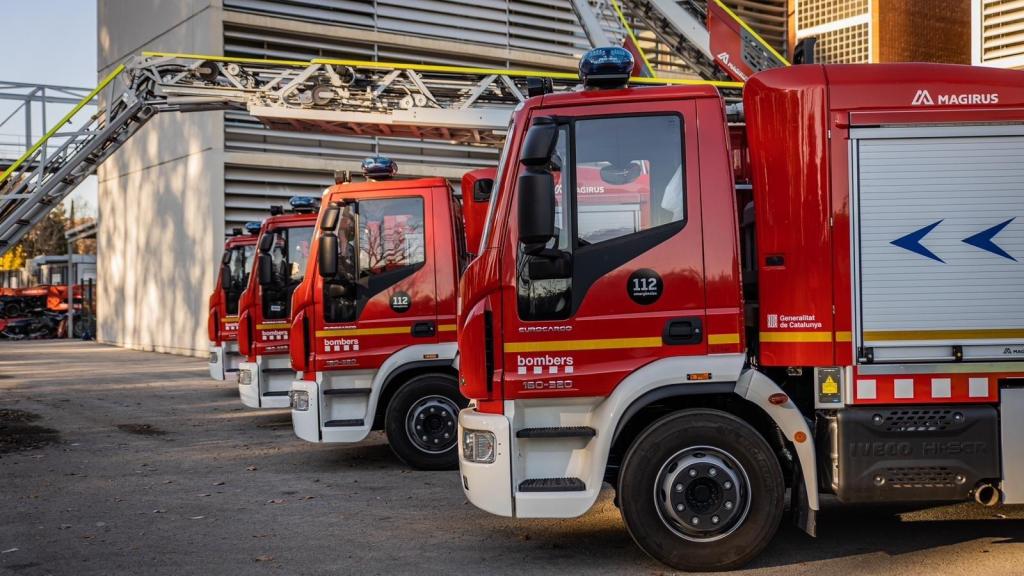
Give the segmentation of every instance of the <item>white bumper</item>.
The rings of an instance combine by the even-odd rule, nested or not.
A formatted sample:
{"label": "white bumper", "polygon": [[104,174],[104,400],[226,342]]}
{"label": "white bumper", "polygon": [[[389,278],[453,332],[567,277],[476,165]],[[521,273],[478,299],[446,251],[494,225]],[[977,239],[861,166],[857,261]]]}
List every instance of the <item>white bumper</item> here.
{"label": "white bumper", "polygon": [[249,408],[260,408],[260,388],[259,384],[260,372],[258,365],[252,362],[241,362],[237,376],[238,388],[241,401],[243,405]]}
{"label": "white bumper", "polygon": [[225,380],[223,357],[223,347],[211,344],[209,345],[209,354],[210,352],[208,363],[210,377],[215,380]]}
{"label": "white bumper", "polygon": [[284,370],[283,366],[287,367],[288,356],[257,356],[256,362],[240,362],[237,378],[240,399],[246,407],[267,409],[288,408],[290,404],[287,392],[290,388],[292,379],[295,373],[290,370]]}
{"label": "white bumper", "polygon": [[292,393],[299,391],[305,391],[309,397],[309,403],[308,410],[300,411],[292,408],[291,412],[294,433],[300,438],[309,442],[318,443],[322,441],[320,435],[320,415],[319,386],[316,382],[304,380],[293,380],[291,388]]}
{"label": "white bumper", "polygon": [[211,345],[209,363],[210,374],[213,379],[222,381],[233,375],[238,369],[239,365],[245,358],[240,354],[237,342],[233,341],[226,341],[222,345],[218,346]]}
{"label": "white bumper", "polygon": [[[334,373],[317,373],[318,381],[293,380],[291,384],[291,392],[304,391],[309,395],[309,410],[297,410],[292,406],[292,419],[294,432],[300,439],[317,443],[353,443],[361,441],[369,435],[373,422],[374,409],[379,388],[366,396],[333,396],[329,398],[323,394],[325,377],[330,383],[329,388],[349,387],[356,388],[367,388],[373,379],[373,372],[361,371],[345,371]],[[362,420],[362,425],[340,426],[330,426],[330,422],[338,422],[346,420]]]}
{"label": "white bumper", "polygon": [[[514,512],[511,479],[511,457],[510,424],[505,415],[480,413],[471,407],[461,411],[459,417],[459,457],[462,486],[469,501],[479,508],[493,514],[504,516],[513,516]],[[495,462],[486,464],[474,462],[469,462],[464,459],[464,448],[462,440],[464,429],[486,431],[493,433],[496,441]]]}

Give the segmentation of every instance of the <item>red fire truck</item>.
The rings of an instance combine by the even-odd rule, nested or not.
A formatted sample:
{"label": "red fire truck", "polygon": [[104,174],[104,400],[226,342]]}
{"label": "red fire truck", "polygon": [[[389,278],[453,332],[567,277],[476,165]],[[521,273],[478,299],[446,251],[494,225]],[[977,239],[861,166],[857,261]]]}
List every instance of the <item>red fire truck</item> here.
{"label": "red fire truck", "polygon": [[[292,419],[296,435],[310,442],[358,442],[374,429],[385,429],[393,451],[409,465],[423,469],[444,469],[457,467],[456,414],[467,403],[459,393],[453,361],[456,352],[455,325],[457,279],[470,257],[467,246],[476,246],[479,239],[466,238],[461,208],[445,178],[391,180],[396,165],[384,157],[363,162],[369,182],[337,184],[326,191],[306,276],[294,292],[290,350],[292,366],[301,375],[291,386]],[[479,202],[485,202],[488,194],[478,193]],[[470,186],[477,178],[463,180]]]}
{"label": "red fire truck", "polygon": [[238,347],[245,360],[239,366],[238,377],[239,395],[243,404],[251,408],[288,408],[288,395],[295,373],[291,368],[288,353],[292,294],[306,272],[313,230],[316,221],[319,199],[308,197],[295,197],[290,200],[291,213],[286,213],[281,206],[271,206],[271,216],[264,221],[259,234],[256,256],[247,286],[239,298]]}
{"label": "red fire truck", "polygon": [[209,296],[208,337],[210,342],[209,369],[211,377],[216,380],[225,380],[227,374],[236,372],[242,359],[237,346],[238,316],[239,297],[246,286],[253,262],[253,256],[260,226],[259,222],[250,222],[245,225],[245,235],[241,228],[235,228],[226,241],[214,292]]}
{"label": "red fire truck", "polygon": [[[613,487],[627,529],[643,550],[672,567],[699,570],[736,568],[768,546],[781,520],[787,488],[797,523],[812,535],[821,494],[834,494],[841,503],[957,502],[1024,503],[1024,358],[1024,199],[1017,188],[1024,180],[1024,83],[1020,72],[944,65],[806,65],[760,72],[747,83],[743,97],[753,192],[735,187],[731,140],[724,99],[710,86],[625,88],[626,56],[605,48],[581,61],[584,91],[531,97],[513,116],[481,248],[460,282],[459,343],[460,391],[473,402],[459,417],[461,482],[470,502],[495,514],[528,518],[580,516],[593,505],[605,481]],[[624,173],[647,174],[645,218],[634,220],[635,203],[598,202],[573,184],[591,169],[620,182]],[[576,194],[556,194],[556,182],[567,183]],[[634,226],[608,226],[610,214]]]}

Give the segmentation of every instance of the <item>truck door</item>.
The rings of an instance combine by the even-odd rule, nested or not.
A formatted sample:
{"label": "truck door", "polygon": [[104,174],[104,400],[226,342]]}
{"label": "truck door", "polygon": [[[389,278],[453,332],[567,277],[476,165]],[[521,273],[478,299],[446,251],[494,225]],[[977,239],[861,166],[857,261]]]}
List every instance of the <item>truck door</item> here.
{"label": "truck door", "polygon": [[434,296],[435,277],[432,222],[424,216],[431,213],[431,189],[422,189],[399,196],[337,201],[341,211],[336,230],[338,238],[338,265],[335,277],[322,279],[318,300],[321,309],[317,315],[324,322],[316,331],[317,370],[346,369],[376,369],[397,350],[410,345],[437,343],[436,300]]}
{"label": "truck door", "polygon": [[[636,104],[632,115],[622,117],[619,105],[612,116],[601,105],[536,111],[532,120],[545,115],[558,125],[552,160],[546,166],[555,181],[556,237],[539,251],[519,242],[517,209],[513,207],[503,252],[504,385],[506,399],[557,396],[606,396],[628,373],[664,356],[705,355],[705,297],[695,107],[691,101]],[[528,169],[519,164],[520,177]]]}

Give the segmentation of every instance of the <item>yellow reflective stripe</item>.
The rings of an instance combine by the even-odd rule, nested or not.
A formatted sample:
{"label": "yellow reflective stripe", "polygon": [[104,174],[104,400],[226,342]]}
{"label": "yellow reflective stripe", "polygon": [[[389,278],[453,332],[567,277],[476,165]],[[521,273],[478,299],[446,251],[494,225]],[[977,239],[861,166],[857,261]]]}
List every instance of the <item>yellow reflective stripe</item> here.
{"label": "yellow reflective stripe", "polygon": [[648,71],[654,74],[654,68],[641,47],[639,42],[623,13],[617,1],[615,0],[611,0],[612,6],[628,35],[639,53]]}
{"label": "yellow reflective stripe", "polygon": [[291,327],[289,323],[277,323],[275,324],[260,324],[256,326],[257,329],[262,330],[287,329]]}
{"label": "yellow reflective stripe", "polygon": [[440,65],[402,63],[398,62],[352,60],[345,59],[317,58],[312,60],[313,63],[387,70],[400,69],[427,72],[462,74],[489,75],[493,74],[509,76],[532,77],[543,77],[566,80],[578,80],[578,74],[570,72],[554,72],[523,69],[505,69]]}
{"label": "yellow reflective stripe", "polygon": [[228,323],[237,322],[239,321],[239,317],[235,316],[229,316],[222,319],[222,323]]}
{"label": "yellow reflective stripe", "polygon": [[657,85],[707,85],[719,88],[728,88],[743,89],[744,82],[734,81],[721,81],[694,79],[672,78],[653,78],[631,77],[629,81],[632,84]]}
{"label": "yellow reflective stripe", "polygon": [[392,334],[410,334],[412,329],[408,326],[401,326],[399,327],[361,328],[325,330],[318,331],[314,334],[318,337],[347,336],[387,335]]}
{"label": "yellow reflective stripe", "polygon": [[739,344],[740,340],[740,336],[739,333],[726,333],[722,334],[712,334],[708,336],[708,345],[716,345]]}
{"label": "yellow reflective stripe", "polygon": [[768,50],[786,66],[790,66],[791,64],[788,60],[779,53],[761,36],[744,21],[738,16],[720,0],[715,0],[713,1],[738,23],[748,32],[752,35]]}
{"label": "yellow reflective stripe", "polygon": [[643,348],[662,347],[662,337],[641,337],[639,338],[623,338],[555,341],[521,342],[511,342],[504,345],[505,353],[528,352],[580,351],[588,350]]}
{"label": "yellow reflective stripe", "polygon": [[438,326],[438,332],[442,332],[457,331],[457,324],[442,324]]}
{"label": "yellow reflective stripe", "polygon": [[835,333],[835,342],[852,342],[852,333],[848,331],[840,331]]}
{"label": "yellow reflective stripe", "polygon": [[0,182],[2,182],[21,165],[45,144],[59,129],[63,127],[87,104],[103,89],[119,75],[125,68],[124,64],[119,65],[102,80],[100,84],[81,100],[57,123],[39,140],[6,170],[0,176]]}
{"label": "yellow reflective stripe", "polygon": [[[261,59],[257,58],[241,58],[183,53],[143,52],[143,56],[154,57],[165,57],[185,59],[290,66],[308,66],[314,64],[324,64],[387,70],[401,69],[418,71],[456,74],[501,75],[512,77],[538,77],[573,81],[579,79],[578,74],[573,72],[558,72],[522,69],[507,69],[420,64],[340,59],[318,58],[309,61]],[[653,78],[631,77],[630,83],[648,85],[707,85],[722,88],[743,88],[743,82],[674,78]]]}
{"label": "yellow reflective stripe", "polygon": [[832,342],[833,340],[832,333],[825,331],[820,332],[806,331],[796,331],[792,332],[760,332],[760,339],[762,342],[779,343],[801,343]]}
{"label": "yellow reflective stripe", "polygon": [[1024,329],[956,329],[952,330],[911,330],[889,331],[865,331],[864,336],[864,341],[895,341],[918,340],[960,340],[983,339],[1024,339]]}
{"label": "yellow reflective stripe", "polygon": [[145,51],[141,53],[145,57],[174,58],[217,61],[218,62],[236,62],[258,64],[268,64],[290,66],[308,66],[315,63],[311,61],[276,59],[270,59],[205,55],[148,51]]}

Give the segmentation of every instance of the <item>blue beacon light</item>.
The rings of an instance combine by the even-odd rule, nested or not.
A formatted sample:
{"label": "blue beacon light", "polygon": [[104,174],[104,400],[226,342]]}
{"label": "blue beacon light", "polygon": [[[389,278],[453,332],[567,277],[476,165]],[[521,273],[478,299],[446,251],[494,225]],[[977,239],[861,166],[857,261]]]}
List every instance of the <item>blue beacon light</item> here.
{"label": "blue beacon light", "polygon": [[634,66],[634,59],[632,54],[626,49],[619,47],[604,47],[592,49],[583,55],[579,64],[579,75],[585,88],[589,89],[596,88],[621,88],[627,85]]}

